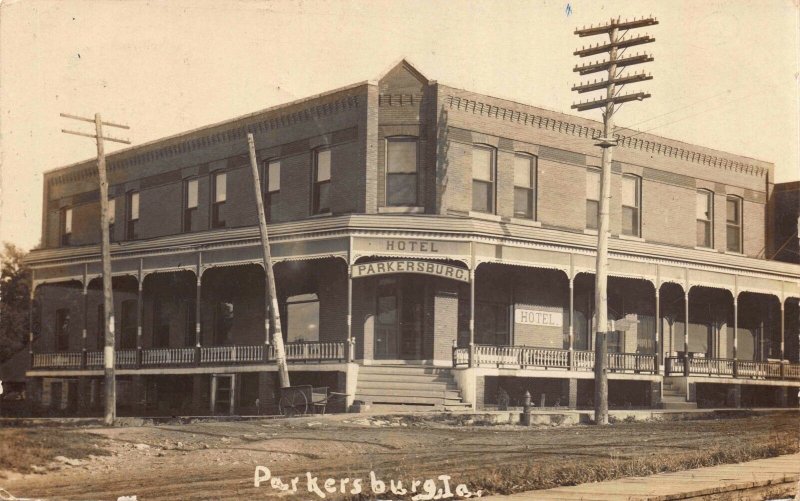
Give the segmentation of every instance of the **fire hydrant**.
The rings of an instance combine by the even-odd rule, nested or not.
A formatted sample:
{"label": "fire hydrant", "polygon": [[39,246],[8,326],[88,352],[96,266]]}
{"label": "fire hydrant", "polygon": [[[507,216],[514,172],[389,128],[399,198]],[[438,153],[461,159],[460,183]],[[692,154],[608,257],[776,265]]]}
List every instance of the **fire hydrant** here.
{"label": "fire hydrant", "polygon": [[520,421],[523,426],[531,426],[531,397],[530,392],[526,390],[523,397],[523,412]]}

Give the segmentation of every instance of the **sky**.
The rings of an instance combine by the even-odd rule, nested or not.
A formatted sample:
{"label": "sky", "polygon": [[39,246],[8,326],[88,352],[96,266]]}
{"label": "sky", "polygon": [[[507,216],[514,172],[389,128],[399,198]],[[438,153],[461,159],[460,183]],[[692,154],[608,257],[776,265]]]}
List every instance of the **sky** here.
{"label": "sky", "polygon": [[[569,89],[581,79],[572,69],[579,59],[571,53],[588,41],[573,34],[575,28],[619,18],[655,16],[661,24],[640,31],[653,35],[657,41],[641,48],[653,53],[655,61],[646,65],[655,78],[635,88],[652,93],[650,100],[624,105],[615,117],[615,124],[775,163],[777,183],[800,179],[800,102],[798,88],[800,49],[800,7],[792,0],[623,1],[573,0],[480,1],[406,0],[167,1],[139,0],[5,0],[0,5],[0,239],[28,249],[39,243],[41,230],[42,172],[96,156],[94,140],[61,133],[62,128],[90,131],[93,126],[58,117],[61,112],[91,117],[98,111],[106,121],[129,124],[131,131],[112,130],[113,135],[130,139],[134,145],[372,78],[404,56],[430,79],[461,88],[568,113],[573,102],[582,99]],[[125,146],[107,142],[107,153]],[[583,115],[600,120],[598,110]]]}

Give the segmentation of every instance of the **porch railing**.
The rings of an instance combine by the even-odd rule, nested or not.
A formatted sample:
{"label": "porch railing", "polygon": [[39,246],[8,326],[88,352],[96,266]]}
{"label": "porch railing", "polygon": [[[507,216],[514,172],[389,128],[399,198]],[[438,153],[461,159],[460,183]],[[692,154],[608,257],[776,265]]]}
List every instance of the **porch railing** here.
{"label": "porch railing", "polygon": [[[294,343],[286,343],[284,347],[287,361],[312,361],[335,360],[344,360],[346,356],[345,351],[346,342],[298,342]],[[275,360],[274,346],[270,344],[269,359]]]}
{"label": "porch railing", "polygon": [[685,375],[685,364],[688,363],[689,375],[702,376],[733,377],[755,379],[800,379],[800,364],[778,362],[691,357],[687,359],[680,357],[668,357],[665,361],[665,375]]}
{"label": "porch railing", "polygon": [[154,348],[152,349],[143,349],[141,362],[143,366],[178,365],[189,365],[194,363],[195,355],[195,348]]}
{"label": "porch railing", "polygon": [[[154,348],[115,350],[115,364],[117,368],[133,369],[141,367],[186,366],[205,364],[274,363],[275,359],[273,345],[255,345],[219,346],[192,348]],[[31,358],[31,369],[102,369],[104,365],[104,351],[75,352],[34,353]],[[328,361],[344,361],[347,357],[347,349],[353,350],[353,345],[346,342],[306,342],[285,344],[287,362]]]}
{"label": "porch railing", "polygon": [[[563,349],[530,347],[526,346],[508,346],[474,345],[472,352],[472,365],[477,366],[492,366],[500,368],[530,368],[586,370],[593,370],[595,358],[594,352],[578,350],[571,351]],[[608,370],[615,372],[647,372],[654,373],[656,369],[656,356],[651,354],[619,353],[608,353]],[[470,365],[470,348],[453,348],[453,360],[454,366]]]}
{"label": "porch railing", "polygon": [[78,352],[59,352],[55,353],[34,353],[32,359],[32,368],[80,368],[82,363],[82,353]]}
{"label": "porch railing", "polygon": [[264,345],[246,345],[242,346],[226,346],[204,347],[200,347],[200,363],[226,363],[249,362],[259,362],[263,361]]}

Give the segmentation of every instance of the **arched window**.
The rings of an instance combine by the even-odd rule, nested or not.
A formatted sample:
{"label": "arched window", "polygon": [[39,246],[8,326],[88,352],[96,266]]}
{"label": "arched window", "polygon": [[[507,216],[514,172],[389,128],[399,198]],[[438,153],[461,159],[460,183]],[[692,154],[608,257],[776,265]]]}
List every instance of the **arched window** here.
{"label": "arched window", "polygon": [[537,158],[527,154],[519,153],[515,155],[514,172],[514,217],[529,219],[536,219],[536,200]]}
{"label": "arched window", "polygon": [[713,192],[706,190],[698,190],[696,198],[696,217],[697,247],[713,248]]}
{"label": "arched window", "polygon": [[726,202],[726,230],[727,250],[731,252],[735,252],[739,253],[743,252],[742,241],[742,198],[732,195],[727,197]]}
{"label": "arched window", "polygon": [[472,152],[472,210],[491,214],[495,213],[495,191],[496,169],[496,157],[494,148],[486,145],[474,145]]}
{"label": "arched window", "polygon": [[622,178],[622,234],[641,237],[641,178],[634,175],[625,174]]}

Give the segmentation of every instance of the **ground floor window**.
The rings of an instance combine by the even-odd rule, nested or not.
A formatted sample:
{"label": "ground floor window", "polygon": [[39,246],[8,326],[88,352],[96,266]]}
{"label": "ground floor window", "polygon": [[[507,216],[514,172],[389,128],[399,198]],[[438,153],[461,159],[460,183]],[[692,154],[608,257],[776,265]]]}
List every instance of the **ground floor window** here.
{"label": "ground floor window", "polygon": [[56,347],[55,345],[56,351],[64,351],[68,350],[69,344],[70,310],[65,308],[56,310],[56,330],[55,335]]}
{"label": "ground floor window", "polygon": [[475,302],[476,309],[475,314],[475,340],[476,344],[483,344],[499,346],[510,344],[509,321],[510,309],[509,305],[504,303],[486,302]]}
{"label": "ground floor window", "polygon": [[222,346],[232,343],[231,332],[234,322],[234,302],[221,301],[216,304],[214,311],[214,322],[213,337],[215,346]]}
{"label": "ground floor window", "polygon": [[307,293],[288,297],[285,303],[285,311],[282,317],[287,342],[314,342],[320,340],[319,334],[320,303],[316,293]]}

